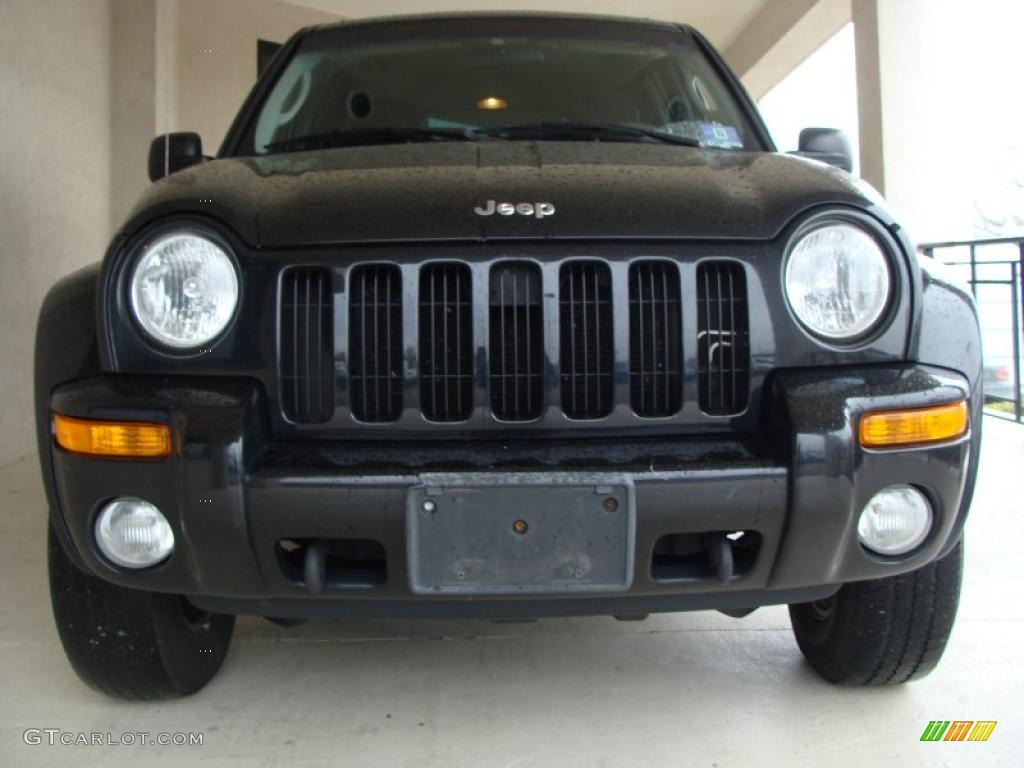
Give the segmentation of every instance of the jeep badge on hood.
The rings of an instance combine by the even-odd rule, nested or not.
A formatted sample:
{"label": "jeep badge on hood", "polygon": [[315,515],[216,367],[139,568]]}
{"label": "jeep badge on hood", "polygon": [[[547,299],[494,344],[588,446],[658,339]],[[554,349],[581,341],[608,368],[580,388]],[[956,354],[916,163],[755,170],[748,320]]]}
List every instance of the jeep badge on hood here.
{"label": "jeep badge on hood", "polygon": [[534,203],[522,202],[515,204],[508,202],[497,202],[491,198],[484,206],[478,206],[474,208],[475,213],[481,216],[490,216],[496,213],[502,216],[511,216],[517,214],[525,216],[534,216],[538,219],[553,215],[556,209],[552,203],[542,202]]}

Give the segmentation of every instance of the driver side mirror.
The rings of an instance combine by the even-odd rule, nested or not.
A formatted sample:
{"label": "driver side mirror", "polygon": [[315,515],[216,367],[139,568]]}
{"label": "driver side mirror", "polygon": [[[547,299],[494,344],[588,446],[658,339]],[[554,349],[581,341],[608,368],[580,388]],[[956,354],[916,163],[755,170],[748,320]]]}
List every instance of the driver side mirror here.
{"label": "driver side mirror", "polygon": [[792,154],[818,160],[840,168],[848,172],[852,172],[853,160],[850,142],[846,134],[841,130],[829,128],[805,128],[800,132],[798,146],[798,150]]}
{"label": "driver side mirror", "polygon": [[168,133],[157,137],[151,142],[148,160],[148,173],[151,181],[156,181],[185,168],[205,162],[207,158],[203,156],[201,139],[198,134],[189,132]]}

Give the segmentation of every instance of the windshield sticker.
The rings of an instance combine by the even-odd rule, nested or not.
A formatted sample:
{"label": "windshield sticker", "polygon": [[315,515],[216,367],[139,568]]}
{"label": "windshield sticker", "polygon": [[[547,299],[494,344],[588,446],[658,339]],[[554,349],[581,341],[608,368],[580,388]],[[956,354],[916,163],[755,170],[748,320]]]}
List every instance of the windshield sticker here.
{"label": "windshield sticker", "polygon": [[699,141],[702,147],[722,149],[739,149],[743,147],[743,142],[736,127],[716,122],[694,121],[669,122],[661,127],[665,131]]}
{"label": "windshield sticker", "polygon": [[733,126],[719,123],[705,123],[698,123],[698,137],[703,146],[729,149],[742,148],[743,143],[739,136],[737,129]]}

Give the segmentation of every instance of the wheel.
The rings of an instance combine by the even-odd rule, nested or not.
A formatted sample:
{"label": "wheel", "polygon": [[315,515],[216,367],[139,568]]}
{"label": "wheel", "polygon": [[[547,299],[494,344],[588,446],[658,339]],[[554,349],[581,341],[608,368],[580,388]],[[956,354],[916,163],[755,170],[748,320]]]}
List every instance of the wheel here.
{"label": "wheel", "polygon": [[829,682],[848,685],[879,685],[901,683],[923,677],[934,669],[942,655],[954,623],[961,587],[963,544],[962,539],[947,555],[915,571],[886,578],[847,584],[829,599],[789,606],[791,622],[798,645],[811,666]]}
{"label": "wheel", "polygon": [[48,540],[48,558],[51,598],[55,620],[65,653],[78,676],[88,685],[111,696],[136,700],[167,699],[195,693],[212,679],[223,663],[234,627],[235,616],[201,612],[180,596],[134,590],[112,584],[83,572],[69,560],[50,525]]}

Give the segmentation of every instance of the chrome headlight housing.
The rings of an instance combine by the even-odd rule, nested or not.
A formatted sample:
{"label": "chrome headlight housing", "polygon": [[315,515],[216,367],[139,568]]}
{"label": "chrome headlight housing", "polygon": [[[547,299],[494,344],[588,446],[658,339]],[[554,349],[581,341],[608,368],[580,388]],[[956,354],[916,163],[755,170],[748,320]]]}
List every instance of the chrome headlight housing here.
{"label": "chrome headlight housing", "polygon": [[890,259],[876,238],[862,226],[843,219],[826,219],[797,235],[788,252],[784,274],[785,293],[791,310],[801,325],[814,335],[838,343],[853,341],[866,334],[877,326],[889,305],[892,283]]}
{"label": "chrome headlight housing", "polygon": [[160,235],[146,245],[137,259],[130,280],[130,305],[135,318],[146,335],[158,343],[177,350],[197,348],[215,339],[229,324],[238,305],[239,285],[236,267],[225,246],[205,235],[190,231],[177,231]]}

